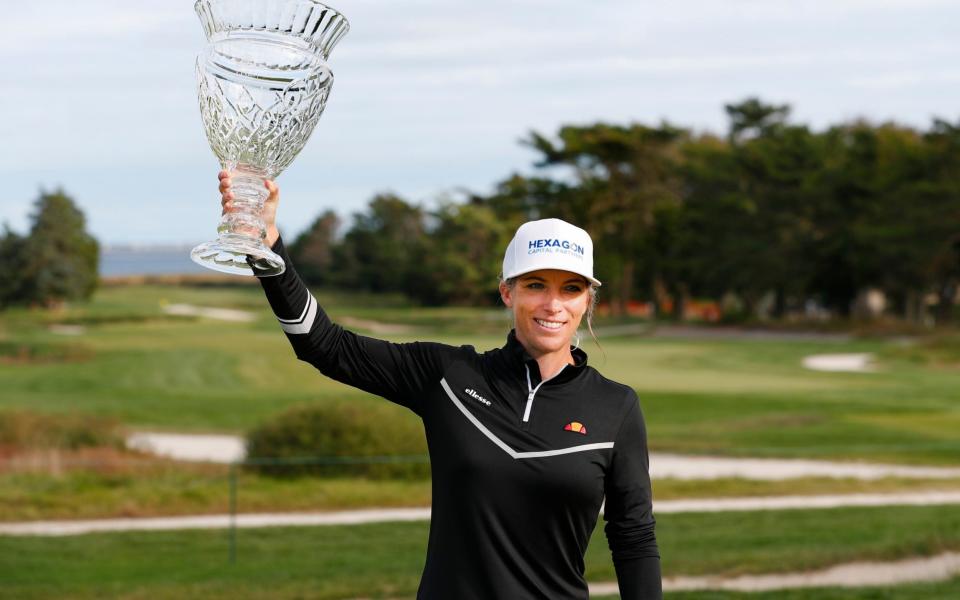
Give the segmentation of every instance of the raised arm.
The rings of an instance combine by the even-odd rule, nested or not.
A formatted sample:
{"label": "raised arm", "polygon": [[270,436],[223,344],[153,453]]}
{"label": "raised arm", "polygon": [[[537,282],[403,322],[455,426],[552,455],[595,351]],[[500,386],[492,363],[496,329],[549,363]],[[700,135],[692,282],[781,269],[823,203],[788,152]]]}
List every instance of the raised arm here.
{"label": "raised arm", "polygon": [[652,497],[645,425],[636,395],[630,389],[631,405],[615,440],[612,461],[605,480],[605,530],[616,572],[622,600],[660,600],[662,596],[660,559],[654,530],[655,524],[652,508]]}
{"label": "raised arm", "polygon": [[[439,380],[446,366],[457,354],[469,350],[441,344],[420,342],[399,344],[359,335],[332,322],[298,275],[275,226],[279,190],[272,181],[265,184],[270,193],[264,207],[263,217],[267,228],[267,243],[286,263],[286,271],[278,276],[260,278],[260,282],[280,326],[287,336],[298,358],[313,365],[324,374],[336,380],[381,396],[421,414],[420,393],[426,386]],[[231,211],[230,175],[223,170],[220,175],[223,211]]]}

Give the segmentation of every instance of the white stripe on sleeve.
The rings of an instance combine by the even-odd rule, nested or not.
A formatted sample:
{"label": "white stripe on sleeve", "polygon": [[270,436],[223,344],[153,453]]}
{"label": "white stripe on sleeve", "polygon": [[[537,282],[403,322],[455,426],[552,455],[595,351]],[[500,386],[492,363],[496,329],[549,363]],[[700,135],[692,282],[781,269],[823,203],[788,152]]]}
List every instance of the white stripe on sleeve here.
{"label": "white stripe on sleeve", "polygon": [[281,327],[286,333],[293,334],[303,334],[308,333],[311,329],[317,313],[317,303],[314,297],[308,293],[307,302],[301,315],[295,319],[281,319],[278,317]]}

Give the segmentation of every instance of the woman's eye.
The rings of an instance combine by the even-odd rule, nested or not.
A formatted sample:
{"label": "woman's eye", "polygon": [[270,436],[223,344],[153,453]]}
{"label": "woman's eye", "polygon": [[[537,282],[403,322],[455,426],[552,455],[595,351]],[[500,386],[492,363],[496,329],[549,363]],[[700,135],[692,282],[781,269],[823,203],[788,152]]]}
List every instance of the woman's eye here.
{"label": "woman's eye", "polygon": [[583,289],[579,286],[575,285],[571,285],[566,287],[567,291],[575,293],[580,293]]}
{"label": "woman's eye", "polygon": [[528,284],[527,283],[527,288],[530,289],[541,289],[543,288],[543,284],[538,282],[532,282]]}

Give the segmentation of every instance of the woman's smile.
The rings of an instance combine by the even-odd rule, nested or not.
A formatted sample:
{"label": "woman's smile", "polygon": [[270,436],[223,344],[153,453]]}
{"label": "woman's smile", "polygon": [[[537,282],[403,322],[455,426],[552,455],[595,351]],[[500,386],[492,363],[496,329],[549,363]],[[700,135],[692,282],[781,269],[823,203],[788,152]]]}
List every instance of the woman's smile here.
{"label": "woman's smile", "polygon": [[544,319],[540,319],[534,318],[535,322],[542,327],[548,330],[557,330],[561,329],[566,322],[564,321],[560,321]]}

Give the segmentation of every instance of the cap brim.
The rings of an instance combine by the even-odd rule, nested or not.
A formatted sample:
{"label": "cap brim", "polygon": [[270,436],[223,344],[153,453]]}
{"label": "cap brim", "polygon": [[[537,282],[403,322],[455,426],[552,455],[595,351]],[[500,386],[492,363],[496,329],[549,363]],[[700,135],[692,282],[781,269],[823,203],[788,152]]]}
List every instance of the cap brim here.
{"label": "cap brim", "polygon": [[599,288],[602,284],[599,280],[591,276],[578,272],[565,269],[560,269],[554,268],[537,266],[539,267],[524,270],[507,275],[504,275],[504,279],[510,279],[528,274],[529,273],[541,270],[558,270],[570,273],[583,277]]}

